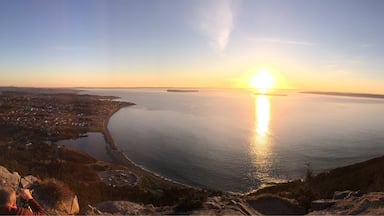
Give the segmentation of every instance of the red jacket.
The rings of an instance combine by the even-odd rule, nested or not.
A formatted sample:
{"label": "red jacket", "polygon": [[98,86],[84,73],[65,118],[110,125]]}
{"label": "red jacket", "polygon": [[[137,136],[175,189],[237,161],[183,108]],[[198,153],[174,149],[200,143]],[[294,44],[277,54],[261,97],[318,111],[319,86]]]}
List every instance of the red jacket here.
{"label": "red jacket", "polygon": [[32,210],[32,211],[26,208],[19,208],[3,207],[5,206],[0,207],[0,215],[45,215],[43,209],[36,200],[32,199],[28,200],[28,204]]}

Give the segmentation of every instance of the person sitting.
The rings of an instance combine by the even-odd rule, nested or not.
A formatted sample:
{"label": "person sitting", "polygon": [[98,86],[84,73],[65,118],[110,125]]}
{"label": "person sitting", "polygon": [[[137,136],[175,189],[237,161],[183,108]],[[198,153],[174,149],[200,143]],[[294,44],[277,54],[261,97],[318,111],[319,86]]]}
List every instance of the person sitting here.
{"label": "person sitting", "polygon": [[43,209],[40,205],[32,196],[30,190],[26,189],[20,189],[18,192],[22,199],[24,199],[30,207],[30,209],[25,208],[17,207],[16,202],[16,193],[12,188],[8,187],[5,187],[0,189],[0,215],[45,215]]}

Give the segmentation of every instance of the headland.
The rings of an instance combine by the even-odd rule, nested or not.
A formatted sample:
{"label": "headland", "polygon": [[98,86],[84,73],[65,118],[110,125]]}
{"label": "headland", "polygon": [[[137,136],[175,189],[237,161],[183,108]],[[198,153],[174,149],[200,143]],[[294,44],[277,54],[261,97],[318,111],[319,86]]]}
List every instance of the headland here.
{"label": "headland", "polygon": [[337,92],[331,92],[313,91],[304,91],[300,93],[307,94],[311,94],[324,95],[337,96],[354,97],[370,98],[383,99],[384,99],[384,95],[383,94],[379,94],[361,93],[355,93]]}
{"label": "headland", "polygon": [[[186,200],[188,196],[205,197],[211,192],[175,183],[145,170],[131,162],[117,147],[108,129],[109,119],[116,111],[135,104],[126,102],[116,101],[116,97],[79,94],[75,92],[42,90],[33,89],[33,91],[14,89],[8,91],[0,88],[0,150],[5,153],[0,156],[0,164],[12,170],[17,171],[23,176],[31,174],[43,178],[52,178],[59,179],[69,186],[79,197],[80,207],[86,207],[87,205],[103,201],[120,199],[158,205],[176,205],[182,197]],[[101,162],[85,153],[54,144],[60,140],[75,139],[85,136],[89,132],[98,132],[103,133],[112,157],[116,163]],[[133,184],[114,184],[120,180],[129,180]],[[108,180],[111,176],[113,181]]]}

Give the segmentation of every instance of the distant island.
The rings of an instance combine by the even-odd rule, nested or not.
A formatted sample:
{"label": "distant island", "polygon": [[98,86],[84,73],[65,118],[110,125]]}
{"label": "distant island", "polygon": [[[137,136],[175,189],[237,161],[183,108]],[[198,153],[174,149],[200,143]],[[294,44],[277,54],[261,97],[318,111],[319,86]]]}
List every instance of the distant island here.
{"label": "distant island", "polygon": [[168,89],[167,92],[179,92],[183,93],[192,92],[199,92],[199,90],[193,89]]}
{"label": "distant island", "polygon": [[299,93],[307,94],[311,94],[326,95],[338,96],[355,97],[373,98],[380,99],[384,99],[384,95],[382,94],[378,94],[360,93],[350,93],[334,92],[330,92],[312,91],[304,91]]}

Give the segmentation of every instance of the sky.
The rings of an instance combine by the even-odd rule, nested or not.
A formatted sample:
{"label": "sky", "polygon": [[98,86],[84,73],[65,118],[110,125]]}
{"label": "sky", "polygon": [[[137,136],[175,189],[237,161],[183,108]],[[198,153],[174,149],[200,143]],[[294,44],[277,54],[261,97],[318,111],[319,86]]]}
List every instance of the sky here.
{"label": "sky", "polygon": [[0,5],[0,86],[67,87],[187,87],[242,88],[250,87],[251,77],[259,71],[268,71],[274,77],[274,88],[285,89],[384,93],[384,0],[264,0],[146,0],[66,0],[25,0],[1,0]]}

